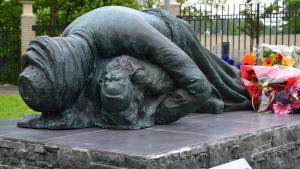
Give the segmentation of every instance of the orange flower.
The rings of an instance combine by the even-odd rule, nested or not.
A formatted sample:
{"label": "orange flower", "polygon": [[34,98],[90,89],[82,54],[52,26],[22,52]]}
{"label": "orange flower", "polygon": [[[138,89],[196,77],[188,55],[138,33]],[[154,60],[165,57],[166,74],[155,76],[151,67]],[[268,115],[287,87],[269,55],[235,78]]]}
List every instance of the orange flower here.
{"label": "orange flower", "polygon": [[242,60],[242,64],[245,65],[254,65],[256,62],[256,56],[251,52],[247,53],[247,54],[243,56]]}
{"label": "orange flower", "polygon": [[267,58],[262,61],[262,65],[265,66],[272,66],[273,64],[273,60],[270,56],[269,58]]}
{"label": "orange flower", "polygon": [[295,63],[295,61],[293,57],[291,56],[286,56],[282,58],[282,65],[287,66],[293,66]]}

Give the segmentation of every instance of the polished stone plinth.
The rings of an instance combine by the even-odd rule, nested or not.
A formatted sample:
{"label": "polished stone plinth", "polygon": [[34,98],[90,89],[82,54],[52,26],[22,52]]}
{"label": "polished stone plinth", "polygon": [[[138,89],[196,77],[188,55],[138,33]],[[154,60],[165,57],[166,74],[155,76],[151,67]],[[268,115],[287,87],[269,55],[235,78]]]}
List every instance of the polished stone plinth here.
{"label": "polished stone plinth", "polygon": [[207,168],[211,167],[240,158],[245,158],[253,168],[261,168],[265,169],[278,168],[295,168],[298,164],[300,153],[299,147],[300,141],[300,115],[288,115],[260,114],[249,111],[247,112],[233,112],[221,114],[192,114],[178,121],[168,125],[158,125],[151,128],[138,130],[110,130],[95,128],[72,130],[46,130],[26,129],[15,127],[19,119],[0,120],[0,168],[10,167],[15,168],[88,168],[92,169],[101,168],[187,168]]}

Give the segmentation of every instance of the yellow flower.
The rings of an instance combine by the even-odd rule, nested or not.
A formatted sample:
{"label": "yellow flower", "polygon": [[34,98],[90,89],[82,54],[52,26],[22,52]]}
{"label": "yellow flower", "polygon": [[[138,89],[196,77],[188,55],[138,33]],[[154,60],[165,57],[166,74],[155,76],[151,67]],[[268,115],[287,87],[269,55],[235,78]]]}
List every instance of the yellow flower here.
{"label": "yellow flower", "polygon": [[293,57],[291,56],[286,56],[282,58],[282,65],[287,66],[293,66],[295,63],[295,61]]}

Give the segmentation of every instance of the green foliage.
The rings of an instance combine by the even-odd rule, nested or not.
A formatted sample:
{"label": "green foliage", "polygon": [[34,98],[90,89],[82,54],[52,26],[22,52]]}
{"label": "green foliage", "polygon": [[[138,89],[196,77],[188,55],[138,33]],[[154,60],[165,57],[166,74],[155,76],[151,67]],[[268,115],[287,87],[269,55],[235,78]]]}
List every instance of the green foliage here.
{"label": "green foliage", "polygon": [[35,112],[28,107],[22,100],[20,96],[14,96],[0,95],[0,119],[5,118],[13,118],[22,117],[27,114],[37,114],[37,112]]}
{"label": "green foliage", "polygon": [[[37,21],[40,22],[47,23],[47,22],[52,24],[56,23],[53,21],[64,22],[70,22],[79,16],[89,11],[99,7],[105,6],[109,6],[114,5],[130,7],[136,9],[140,8],[140,5],[137,0],[78,0],[74,1],[70,0],[35,0],[34,7],[34,11],[37,16]],[[150,0],[149,3],[151,4]]]}
{"label": "green foliage", "polygon": [[290,31],[290,33],[295,33],[299,34],[300,32],[300,1],[298,0],[286,0],[284,1],[286,5],[285,9],[286,13],[289,13],[288,18],[285,18],[285,19],[288,23],[285,25],[284,30],[287,31],[285,32]]}
{"label": "green foliage", "polygon": [[17,83],[17,78],[20,72],[20,66],[21,68],[20,61],[20,32],[19,28],[20,24],[20,16],[22,12],[21,4],[19,4],[17,0],[0,0],[0,57],[0,82],[10,83],[15,84]]}
{"label": "green foliage", "polygon": [[137,9],[141,8],[145,6],[149,7],[154,5],[155,0],[147,0],[144,4],[140,4],[138,0],[78,0],[74,1],[70,0],[35,0],[34,7],[34,12],[37,16],[37,25],[49,25],[46,27],[42,27],[41,29],[37,29],[37,35],[47,35],[56,36],[60,34],[64,30],[65,26],[71,22],[76,18],[87,12],[99,7],[115,5],[120,6],[124,6],[132,8]]}
{"label": "green foliage", "polygon": [[206,4],[216,6],[221,6],[225,4],[226,4],[227,0],[203,0],[203,3]]}
{"label": "green foliage", "polygon": [[20,22],[20,18],[22,11],[21,4],[18,3],[18,0],[0,0],[0,27],[6,26],[8,25],[19,26]]}
{"label": "green foliage", "polygon": [[[220,6],[226,4],[227,0],[198,0],[198,2],[202,2],[200,3],[216,6]],[[176,0],[176,2],[182,5],[183,4],[187,2],[189,0]]]}

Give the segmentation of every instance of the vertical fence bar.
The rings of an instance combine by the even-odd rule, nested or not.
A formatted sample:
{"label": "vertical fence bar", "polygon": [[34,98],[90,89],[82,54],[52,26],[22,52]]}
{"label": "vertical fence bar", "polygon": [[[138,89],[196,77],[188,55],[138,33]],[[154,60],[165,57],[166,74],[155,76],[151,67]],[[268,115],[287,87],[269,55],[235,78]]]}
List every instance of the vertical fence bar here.
{"label": "vertical fence bar", "polygon": [[199,39],[201,43],[202,31],[202,22],[201,22],[203,17],[201,16],[203,16],[202,13],[202,8],[200,4],[200,18],[199,25],[200,29],[199,34]]}
{"label": "vertical fence bar", "polygon": [[291,16],[291,8],[290,10],[291,6],[290,2],[289,1],[288,8],[289,8],[288,11],[288,47],[290,44],[290,32],[291,18],[290,20]]}
{"label": "vertical fence bar", "polygon": [[9,36],[9,47],[8,45],[9,50],[8,55],[9,55],[8,64],[8,81],[11,82],[13,81],[12,77],[13,79],[12,73],[13,75],[13,58],[14,56],[12,50],[14,45],[16,45],[15,42],[12,41],[13,38],[14,40],[13,34],[14,36],[14,32],[11,30],[10,29]]}
{"label": "vertical fence bar", "polygon": [[246,41],[247,43],[246,39],[247,25],[247,7],[245,2],[244,18],[245,16],[244,23],[244,50],[246,50]]}
{"label": "vertical fence bar", "polygon": [[260,14],[260,6],[261,5],[257,4],[257,8],[256,13],[257,11],[256,18],[256,47],[258,50],[259,42],[259,28],[260,22],[259,18]]}
{"label": "vertical fence bar", "polygon": [[241,10],[240,5],[239,3],[238,17],[238,29],[239,27],[238,32],[238,55],[240,58],[240,37],[241,33],[240,35],[241,31],[240,32],[241,29],[241,21],[240,23],[241,19],[241,15],[240,14]]}
{"label": "vertical fence bar", "polygon": [[284,45],[284,23],[283,25],[284,21],[285,17],[284,18],[285,13],[284,0],[282,3],[282,12],[280,12],[281,20],[281,31],[282,39],[281,44]]}
{"label": "vertical fence bar", "polygon": [[222,25],[221,32],[221,42],[223,42],[223,38],[224,28],[224,15],[223,14],[224,10],[224,6],[222,6],[222,12],[221,16],[222,14],[221,19],[221,27]]}
{"label": "vertical fence bar", "polygon": [[[3,36],[5,37],[4,45],[5,43],[4,48],[5,49],[4,51],[5,55],[4,53],[4,64],[8,64],[8,43],[7,45],[8,41],[8,37],[7,36],[8,34],[7,27],[5,32],[7,33]],[[7,66],[5,66],[4,69],[4,76],[7,76]]]}
{"label": "vertical fence bar", "polygon": [[193,23],[193,29],[196,34],[196,18],[194,18],[198,16],[195,14],[195,10],[192,17]]}
{"label": "vertical fence bar", "polygon": [[234,48],[235,42],[234,44],[235,40],[235,30],[234,32],[235,26],[235,3],[233,6],[232,23],[233,28],[231,29],[233,29],[232,34],[232,55],[230,56],[234,57]]}
{"label": "vertical fence bar", "polygon": [[272,24],[271,26],[272,20],[272,14],[269,14],[269,18],[268,16],[269,20],[269,44],[271,44],[272,34]]}
{"label": "vertical fence bar", "polygon": [[263,20],[263,43],[265,43],[265,34],[266,32],[265,33],[266,25],[265,27],[266,23],[265,25],[266,11],[265,13],[266,8],[266,4],[264,2],[264,10],[263,17],[264,15]]}
{"label": "vertical fence bar", "polygon": [[278,43],[278,37],[277,39],[278,34],[278,7],[279,9],[278,4],[278,0],[276,3],[276,9],[277,7],[276,11],[277,13],[275,14],[276,18],[275,31],[275,45],[279,44]]}
{"label": "vertical fence bar", "polygon": [[250,31],[249,29],[250,34],[249,38],[250,36],[250,45],[249,43],[250,47],[249,45],[251,53],[253,50],[254,45],[254,41],[253,36],[255,36],[254,34],[255,32],[253,31],[255,31],[253,27],[251,26],[254,24],[253,21],[254,23],[253,18],[253,5],[254,4],[250,3],[250,25],[249,27]]}
{"label": "vertical fence bar", "polygon": [[212,34],[213,30],[212,32],[213,18],[212,8],[212,4],[211,2],[210,11],[210,52],[212,49]]}
{"label": "vertical fence bar", "polygon": [[191,24],[191,19],[190,21],[191,15],[191,10],[189,5],[188,10],[188,23]]}
{"label": "vertical fence bar", "polygon": [[205,26],[204,30],[204,34],[205,38],[204,36],[205,42],[205,47],[207,47],[207,36],[206,33],[207,35],[206,30],[207,21],[206,23],[207,17],[207,7],[205,3],[205,16],[204,20],[205,18],[204,23],[205,21],[205,25],[204,28]]}
{"label": "vertical fence bar", "polygon": [[[241,55],[241,4],[239,4],[239,39],[238,46],[239,54],[239,58]],[[240,63],[240,60],[239,61]]]}
{"label": "vertical fence bar", "polygon": [[215,42],[217,45],[218,41],[218,4],[216,7],[215,20],[216,24],[216,28],[214,29],[216,29],[215,34]]}
{"label": "vertical fence bar", "polygon": [[294,44],[296,47],[297,39],[297,26],[296,28],[297,24],[297,16],[298,14],[296,10],[294,12]]}
{"label": "vertical fence bar", "polygon": [[227,35],[227,39],[226,39],[228,43],[229,39],[229,4],[227,7],[227,14],[226,18],[227,24],[226,23]]}
{"label": "vertical fence bar", "polygon": [[11,35],[12,31],[11,33],[10,29],[7,30],[7,36],[6,34],[7,38],[7,47],[6,45],[7,51],[7,59],[6,74],[7,80],[9,83],[10,79],[10,66],[11,52],[10,48],[11,42]]}

